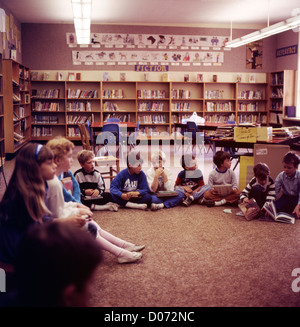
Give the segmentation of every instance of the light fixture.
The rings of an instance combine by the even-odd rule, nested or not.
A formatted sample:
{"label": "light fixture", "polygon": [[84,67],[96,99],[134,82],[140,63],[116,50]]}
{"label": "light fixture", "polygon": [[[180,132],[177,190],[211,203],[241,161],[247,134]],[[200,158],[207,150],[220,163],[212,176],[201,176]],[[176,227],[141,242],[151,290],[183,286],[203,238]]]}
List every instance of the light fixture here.
{"label": "light fixture", "polygon": [[91,14],[92,0],[71,0],[72,4],[75,30],[77,40],[77,44],[89,44],[90,42],[90,34]]}
{"label": "light fixture", "polygon": [[236,39],[229,41],[225,44],[225,47],[231,48],[235,48],[249,43],[252,42],[286,31],[294,28],[300,26],[300,17],[299,15],[290,18],[286,20],[267,27],[255,32],[246,35]]}

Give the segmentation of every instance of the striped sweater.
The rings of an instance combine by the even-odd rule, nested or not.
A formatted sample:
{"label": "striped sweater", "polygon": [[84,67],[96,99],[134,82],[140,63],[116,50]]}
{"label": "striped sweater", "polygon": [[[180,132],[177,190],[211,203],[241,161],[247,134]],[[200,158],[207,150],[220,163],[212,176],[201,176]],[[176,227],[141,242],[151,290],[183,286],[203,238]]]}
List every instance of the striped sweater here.
{"label": "striped sweater", "polygon": [[253,177],[250,181],[246,187],[242,192],[240,196],[241,201],[242,200],[245,198],[249,198],[249,195],[252,189],[255,185],[259,185],[265,188],[266,196],[266,201],[274,201],[275,199],[275,184],[273,180],[269,175],[268,178],[268,179],[265,185],[263,186],[260,184],[258,184],[256,177]]}

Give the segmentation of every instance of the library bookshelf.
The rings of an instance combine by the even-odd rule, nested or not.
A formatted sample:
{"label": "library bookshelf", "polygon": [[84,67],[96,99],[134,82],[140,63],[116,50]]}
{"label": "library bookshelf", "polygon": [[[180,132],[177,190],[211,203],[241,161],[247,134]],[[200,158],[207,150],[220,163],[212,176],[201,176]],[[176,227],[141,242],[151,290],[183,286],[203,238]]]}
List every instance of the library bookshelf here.
{"label": "library bookshelf", "polygon": [[295,71],[291,70],[284,70],[282,71],[272,72],[268,74],[269,90],[269,100],[268,121],[271,126],[277,127],[281,127],[283,123],[283,118],[286,116],[284,111],[286,106],[294,106],[295,90]]}
{"label": "library bookshelf", "polygon": [[80,140],[77,122],[84,122],[88,119],[97,122],[105,122],[109,118],[118,118],[122,121],[135,123],[140,122],[140,131],[150,135],[154,132],[175,132],[174,124],[188,118],[195,112],[205,118],[207,122],[220,122],[235,121],[239,123],[244,122],[255,122],[268,125],[268,83],[212,82],[133,81],[78,81],[32,80],[32,140],[47,140],[57,135],[61,135],[73,140]]}
{"label": "library bookshelf", "polygon": [[15,61],[10,59],[3,59],[2,63],[3,67],[3,74],[4,78],[3,82],[4,132],[5,152],[7,156],[12,155],[16,152],[31,139],[31,115],[30,94],[31,90],[30,75],[30,69]]}

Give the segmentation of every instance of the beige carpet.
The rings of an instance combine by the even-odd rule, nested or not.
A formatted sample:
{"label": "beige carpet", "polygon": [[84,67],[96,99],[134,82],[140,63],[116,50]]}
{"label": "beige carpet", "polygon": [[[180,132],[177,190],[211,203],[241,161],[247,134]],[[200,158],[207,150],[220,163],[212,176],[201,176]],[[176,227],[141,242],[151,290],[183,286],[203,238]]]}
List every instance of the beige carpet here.
{"label": "beige carpet", "polygon": [[119,265],[113,255],[104,252],[104,260],[96,275],[92,301],[93,306],[157,307],[242,306],[298,306],[300,302],[300,294],[292,292],[291,283],[296,278],[291,275],[294,268],[300,267],[300,221],[294,225],[257,221],[247,221],[242,217],[235,215],[237,208],[232,208],[232,214],[223,213],[225,207],[209,208],[193,204],[190,208],[180,207],[153,212],[149,211],[145,212],[131,209],[122,209],[116,213],[107,212],[95,213],[94,218],[104,229],[124,239],[140,244],[146,244],[141,262],[133,264]]}

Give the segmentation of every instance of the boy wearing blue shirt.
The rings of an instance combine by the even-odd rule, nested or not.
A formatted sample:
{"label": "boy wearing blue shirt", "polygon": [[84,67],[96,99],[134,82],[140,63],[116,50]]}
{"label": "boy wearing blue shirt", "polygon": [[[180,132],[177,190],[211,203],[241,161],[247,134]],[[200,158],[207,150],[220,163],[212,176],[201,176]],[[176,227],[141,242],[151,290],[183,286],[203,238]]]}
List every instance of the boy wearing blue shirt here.
{"label": "boy wearing blue shirt", "polygon": [[112,181],[110,187],[110,192],[112,196],[114,202],[118,204],[122,207],[139,209],[146,210],[151,205],[152,199],[146,176],[142,170],[142,166],[143,160],[139,152],[132,151],[128,154],[127,161],[127,167],[118,173],[116,177]]}

